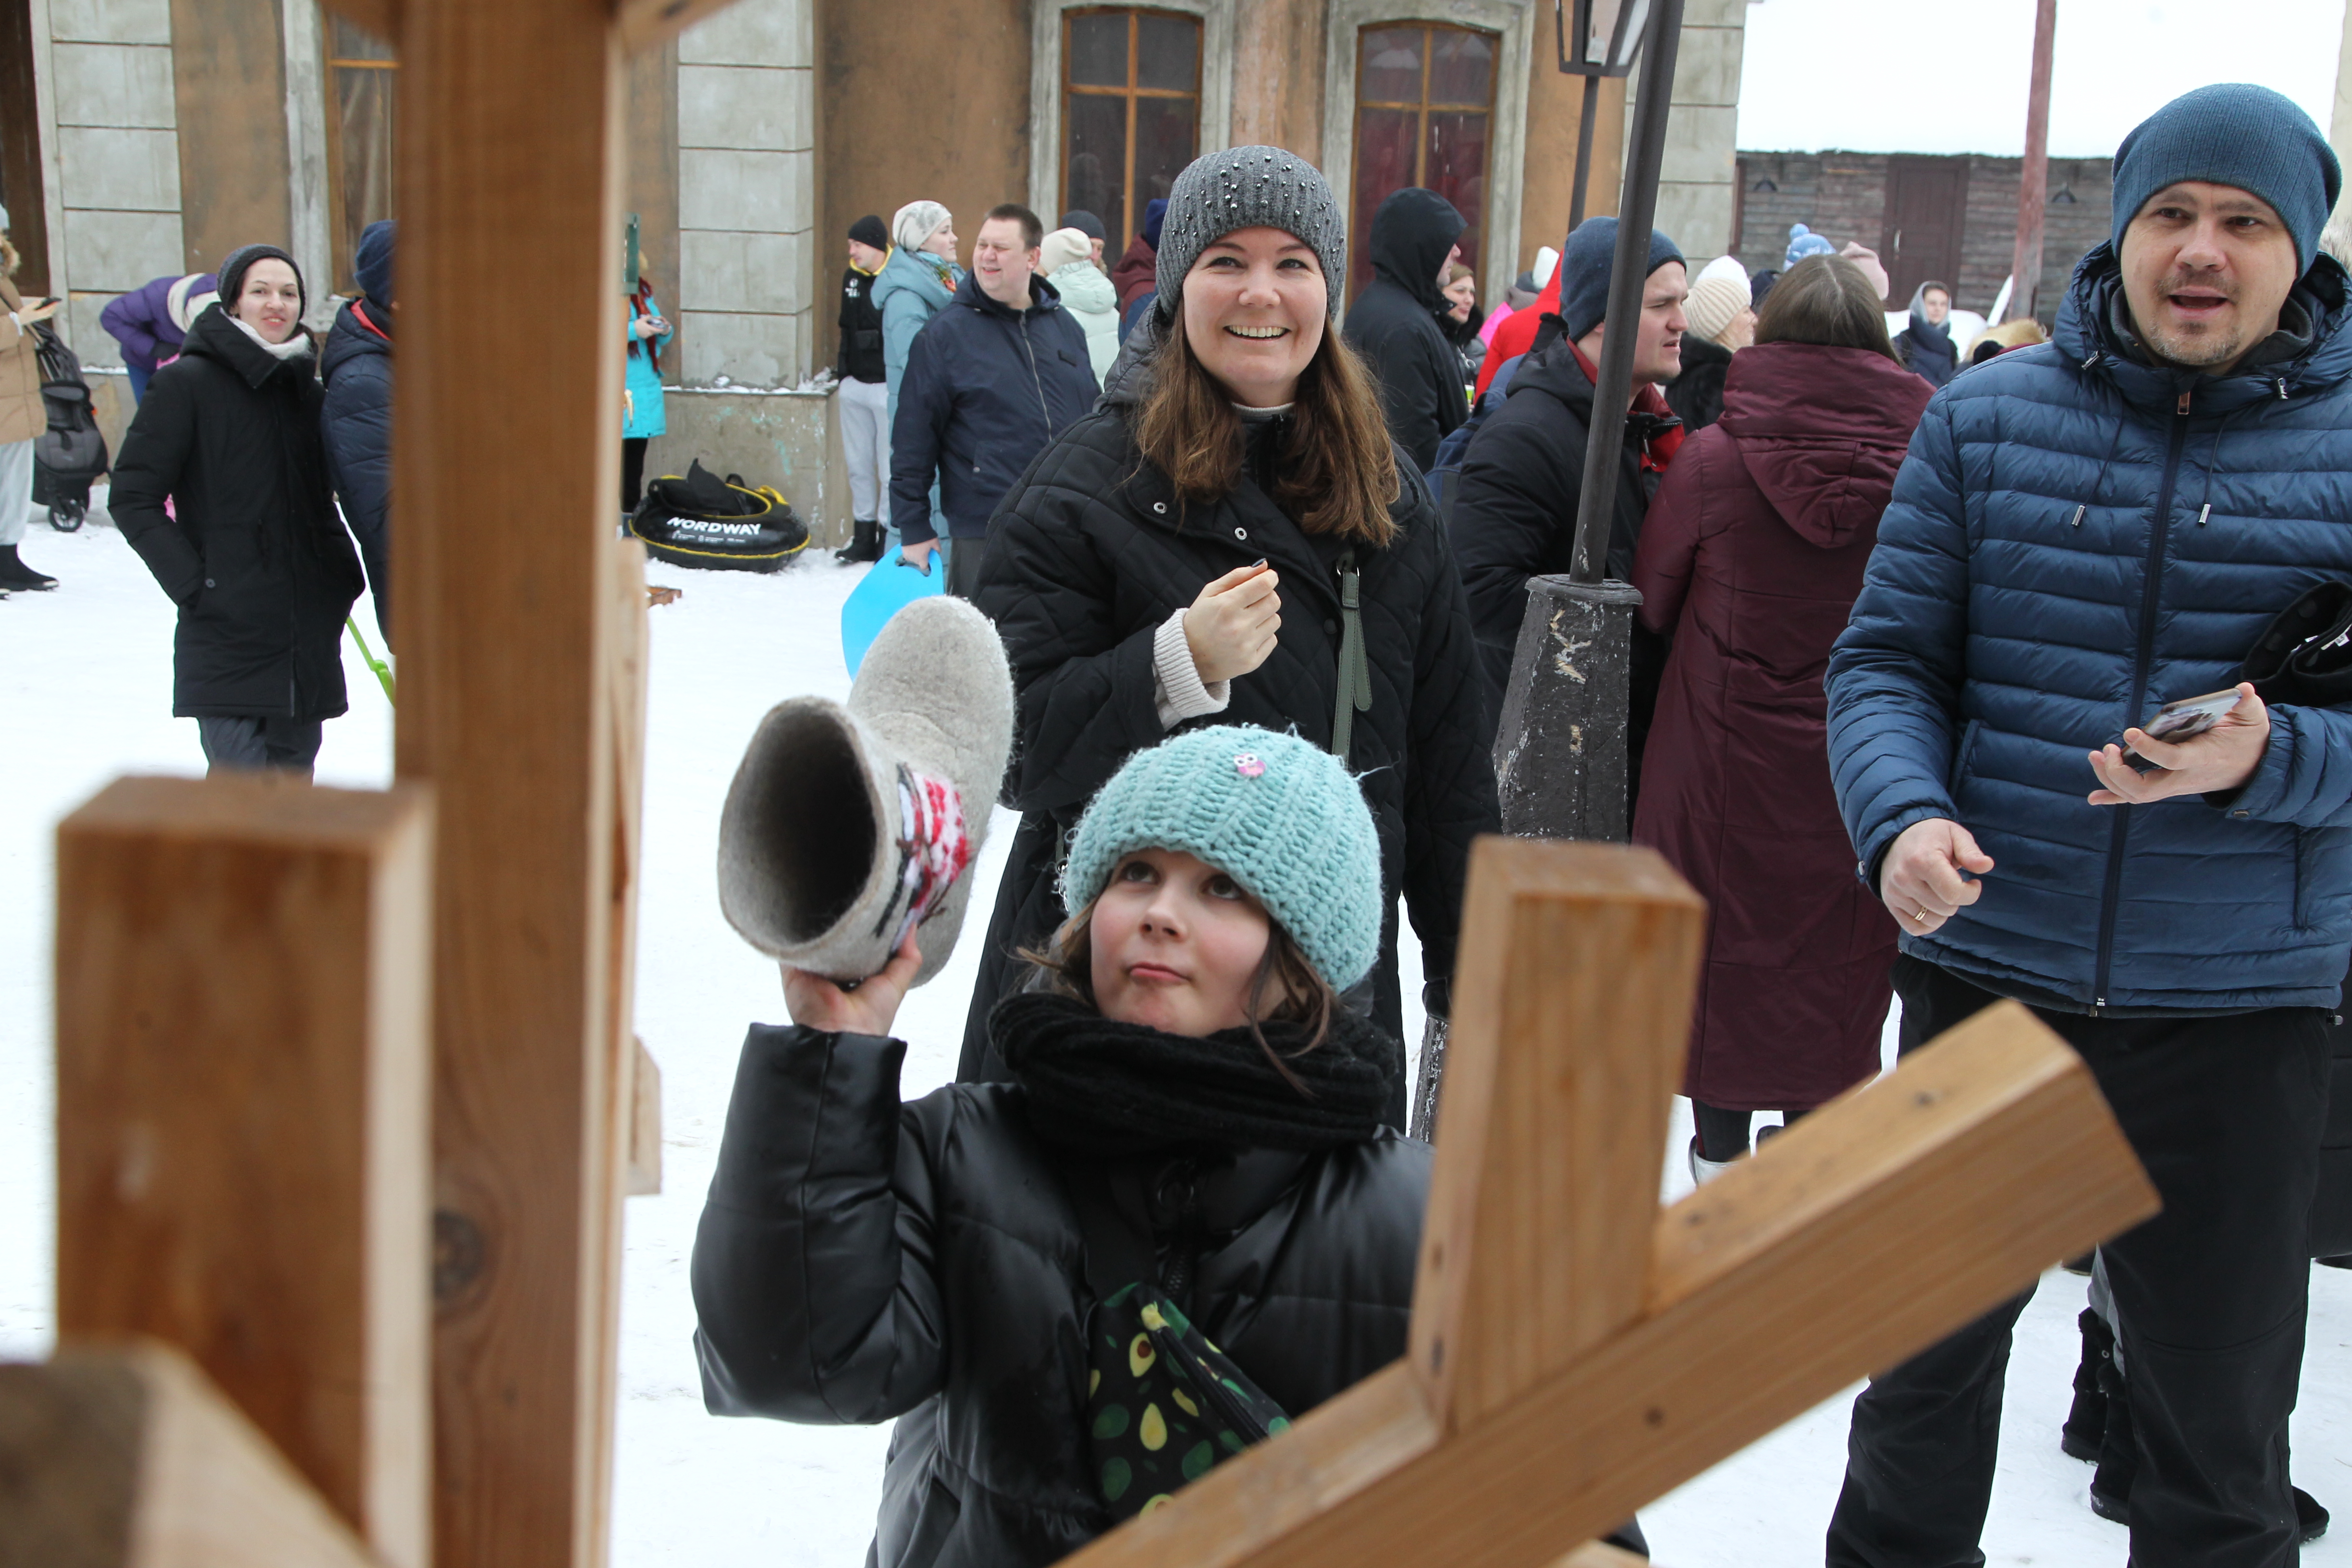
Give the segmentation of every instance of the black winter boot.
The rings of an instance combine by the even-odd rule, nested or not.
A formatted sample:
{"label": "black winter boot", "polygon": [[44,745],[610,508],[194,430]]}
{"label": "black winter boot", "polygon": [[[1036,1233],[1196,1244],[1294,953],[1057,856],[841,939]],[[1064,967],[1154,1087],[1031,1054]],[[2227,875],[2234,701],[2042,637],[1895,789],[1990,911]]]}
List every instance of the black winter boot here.
{"label": "black winter boot", "polygon": [[883,552],[883,529],[877,520],[856,520],[854,523],[854,536],[851,544],[835,552],[836,561],[845,564],[857,564],[879,561]]}
{"label": "black winter boot", "polygon": [[2129,1522],[2129,1499],[2138,1462],[2126,1376],[2114,1359],[2111,1349],[2109,1356],[2097,1371],[2097,1383],[2106,1403],[2106,1416],[2095,1469],[2089,1489],[2090,1508],[2101,1518],[2127,1526]]}
{"label": "black winter boot", "polygon": [[2299,1486],[2292,1489],[2297,1518],[2299,1543],[2308,1544],[2325,1535],[2330,1523],[2330,1511]]}
{"label": "black winter boot", "polygon": [[0,546],[0,589],[51,590],[57,586],[57,579],[34,570],[21,561],[16,544]]}
{"label": "black winter boot", "polygon": [[2074,1377],[2074,1398],[2070,1411],[2062,1426],[2061,1451],[2079,1460],[2096,1461],[2100,1457],[2110,1404],[2099,1383],[2100,1369],[2114,1363],[2114,1336],[2106,1322],[2087,1307],[2077,1319],[2082,1337],[2081,1359]]}

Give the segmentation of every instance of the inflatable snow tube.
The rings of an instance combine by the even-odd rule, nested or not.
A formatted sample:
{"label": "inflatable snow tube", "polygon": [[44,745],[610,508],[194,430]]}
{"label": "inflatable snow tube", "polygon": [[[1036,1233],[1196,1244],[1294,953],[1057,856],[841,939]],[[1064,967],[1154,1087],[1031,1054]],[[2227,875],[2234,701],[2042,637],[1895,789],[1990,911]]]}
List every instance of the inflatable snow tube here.
{"label": "inflatable snow tube", "polygon": [[768,572],[778,570],[806,547],[810,534],[780,493],[769,487],[749,488],[734,474],[720,481],[696,460],[686,476],[666,476],[648,484],[645,497],[629,521],[629,530],[656,559],[691,568]]}

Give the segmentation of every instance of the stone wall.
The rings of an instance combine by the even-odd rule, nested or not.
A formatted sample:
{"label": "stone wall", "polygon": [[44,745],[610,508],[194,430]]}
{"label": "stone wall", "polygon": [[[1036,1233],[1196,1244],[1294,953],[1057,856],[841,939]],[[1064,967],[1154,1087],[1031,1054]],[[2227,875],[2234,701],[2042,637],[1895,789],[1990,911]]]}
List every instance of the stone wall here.
{"label": "stone wall", "polygon": [[[1833,151],[1818,153],[1739,153],[1742,210],[1739,255],[1750,272],[1781,268],[1790,225],[1801,222],[1839,244],[1853,238],[1878,249],[1884,243],[1888,154]],[[2042,273],[2035,313],[2051,324],[2075,265],[2086,251],[2107,237],[2111,224],[2111,159],[2049,159]],[[2022,159],[1970,156],[1959,274],[1952,280],[1962,309],[1987,311],[2011,267]]]}
{"label": "stone wall", "polygon": [[[1696,267],[1731,248],[1737,201],[1736,130],[1744,46],[1744,25],[1748,0],[1688,0],[1678,47],[1654,226],[1674,238]],[[1625,145],[1631,146],[1633,107],[1647,79],[1639,66],[1625,105]],[[1603,164],[1596,153],[1593,181],[1596,185],[1622,179],[1622,163]],[[1605,200],[1588,203],[1589,212],[1614,212],[1617,203],[1613,188]]]}

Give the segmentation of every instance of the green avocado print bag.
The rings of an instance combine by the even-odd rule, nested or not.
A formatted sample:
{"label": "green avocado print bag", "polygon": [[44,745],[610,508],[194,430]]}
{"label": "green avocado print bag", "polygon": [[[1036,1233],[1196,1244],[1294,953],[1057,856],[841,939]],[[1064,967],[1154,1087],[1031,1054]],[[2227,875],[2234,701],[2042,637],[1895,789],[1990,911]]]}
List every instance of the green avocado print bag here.
{"label": "green avocado print bag", "polygon": [[1086,1410],[1097,1487],[1116,1519],[1122,1521],[1167,1502],[1174,1491],[1231,1456],[1289,1426],[1286,1414],[1195,1328],[1173,1302],[1135,1282],[1098,1303],[1089,1321],[1089,1382]]}

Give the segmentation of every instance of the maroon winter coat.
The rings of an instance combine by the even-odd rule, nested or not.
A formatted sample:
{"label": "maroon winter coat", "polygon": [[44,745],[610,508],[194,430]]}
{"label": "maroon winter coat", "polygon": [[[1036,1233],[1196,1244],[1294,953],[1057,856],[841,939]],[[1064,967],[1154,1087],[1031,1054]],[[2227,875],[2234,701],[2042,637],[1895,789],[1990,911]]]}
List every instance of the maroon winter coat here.
{"label": "maroon winter coat", "polygon": [[1876,1070],[1898,931],[1854,870],[1854,857],[1833,795],[1826,752],[1823,675],[1832,644],[1846,625],[1909,438],[1934,389],[1891,360],[1867,351],[1781,342],[1741,350],[1727,369],[1721,419],[1685,443],[1646,515],[1633,572],[1643,625],[1674,639],[1645,753],[1633,838],[1663,852],[1710,902],[1710,927],[1684,1091],[1703,1103],[1729,1110],[1783,1110],[1815,1107]]}

